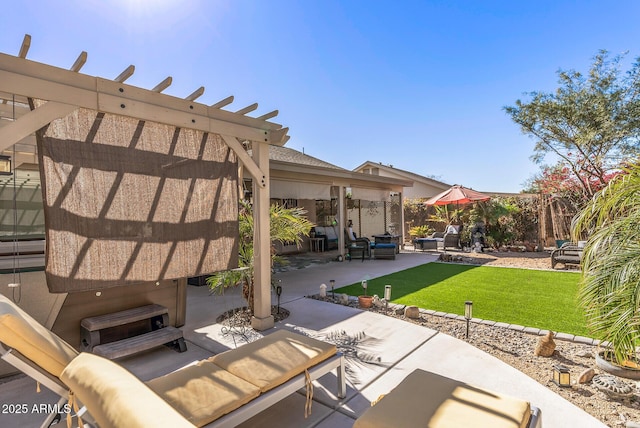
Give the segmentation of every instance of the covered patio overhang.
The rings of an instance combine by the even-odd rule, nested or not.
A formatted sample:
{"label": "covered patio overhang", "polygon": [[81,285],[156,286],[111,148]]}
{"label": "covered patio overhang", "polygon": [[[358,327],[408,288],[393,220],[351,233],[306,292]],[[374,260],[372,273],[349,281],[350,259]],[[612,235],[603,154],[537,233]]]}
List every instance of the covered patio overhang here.
{"label": "covered patio overhang", "polygon": [[[204,87],[198,88],[183,99],[161,93],[173,82],[170,76],[151,89],[146,89],[126,84],[126,80],[134,73],[135,68],[132,64],[113,80],[79,73],[87,59],[87,52],[82,52],[69,70],[32,61],[26,58],[32,39],[27,34],[17,56],[0,53],[0,154],[11,157],[14,168],[27,164],[38,164],[42,154],[38,153],[35,133],[56,120],[67,117],[80,109],[119,117],[168,126],[178,130],[191,130],[209,135],[213,134],[224,142],[234,153],[238,163],[253,179],[255,230],[255,305],[253,325],[258,330],[270,329],[274,323],[270,307],[269,168],[268,145],[284,145],[288,139],[288,129],[268,120],[278,115],[278,110],[257,117],[246,115],[258,108],[257,103],[234,111],[222,110],[233,102],[233,95],[209,106],[195,101],[204,93]],[[252,154],[247,152],[244,142],[251,142]],[[153,282],[159,278],[146,278]],[[159,185],[157,192],[163,190]]]}
{"label": "covered patio overhang", "polygon": [[[284,184],[285,188],[281,188],[276,192],[278,198],[284,198],[331,199],[332,195],[332,188],[337,190],[338,209],[336,219],[340,229],[345,228],[347,215],[347,189],[351,190],[350,198],[383,201],[388,200],[391,193],[398,195],[401,208],[403,201],[403,187],[413,187],[413,181],[365,174],[342,169],[292,163],[272,160],[270,166],[272,183]],[[345,239],[343,233],[338,233],[338,248],[340,253],[344,258],[345,252]],[[404,226],[403,210],[400,208],[399,234],[404,237]],[[308,190],[305,194],[305,186]]]}

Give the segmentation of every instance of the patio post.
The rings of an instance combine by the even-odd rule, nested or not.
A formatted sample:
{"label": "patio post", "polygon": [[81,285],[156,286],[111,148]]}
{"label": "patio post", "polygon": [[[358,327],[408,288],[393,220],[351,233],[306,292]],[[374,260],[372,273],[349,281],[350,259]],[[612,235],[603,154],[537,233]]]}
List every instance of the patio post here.
{"label": "patio post", "polygon": [[338,226],[339,230],[337,231],[338,239],[338,248],[343,261],[345,258],[345,246],[344,229],[346,225],[345,218],[346,209],[345,206],[345,190],[343,184],[338,186]]}
{"label": "patio post", "polygon": [[402,191],[398,192],[399,196],[399,200],[400,220],[400,228],[399,232],[400,238],[400,248],[404,249],[405,235],[405,227],[404,206],[403,201],[404,197],[404,193]]}
{"label": "patio post", "polygon": [[253,141],[252,146],[252,156],[258,167],[264,174],[264,186],[260,186],[257,179],[253,178],[254,212],[254,312],[251,322],[253,328],[260,331],[274,327],[274,318],[271,314],[271,285],[270,222],[270,196],[269,173],[269,145]]}

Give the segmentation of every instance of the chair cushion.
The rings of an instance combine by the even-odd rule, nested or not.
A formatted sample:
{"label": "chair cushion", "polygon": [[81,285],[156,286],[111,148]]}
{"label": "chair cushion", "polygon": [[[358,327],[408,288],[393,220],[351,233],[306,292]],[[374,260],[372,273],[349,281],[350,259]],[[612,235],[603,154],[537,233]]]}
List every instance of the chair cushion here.
{"label": "chair cushion", "polygon": [[390,428],[419,427],[440,428],[476,427],[509,428],[524,428],[528,423],[531,411],[529,402],[482,389],[433,373],[417,369],[408,376],[394,389],[376,404],[365,411],[355,422],[353,428]]}
{"label": "chair cushion", "polygon": [[166,426],[177,427],[194,427],[194,426],[132,374],[118,364],[97,355],[86,353],[81,353],[62,372],[61,379],[74,393],[95,419],[99,426],[103,428],[117,427],[141,428]]}
{"label": "chair cushion", "polygon": [[376,249],[388,248],[389,249],[394,249],[396,248],[396,244],[392,243],[377,243],[375,246]]}
{"label": "chair cushion", "polygon": [[446,231],[446,233],[451,234],[459,234],[460,226],[458,225],[448,225]]}
{"label": "chair cushion", "polygon": [[15,349],[27,358],[54,376],[59,378],[62,371],[78,354],[76,350],[55,334],[43,326],[6,297],[0,294],[0,342]]}
{"label": "chair cushion", "polygon": [[337,234],[334,228],[332,227],[325,227],[325,235],[326,235],[328,240],[337,240],[338,238]]}
{"label": "chair cushion", "polygon": [[244,345],[236,349],[224,352],[209,359],[213,363],[241,378],[259,387],[261,391],[265,392],[283,383],[314,365],[336,354],[337,350],[335,345],[284,330],[280,330],[255,341]]}
{"label": "chair cushion", "polygon": [[149,381],[147,385],[194,425],[203,426],[245,404],[255,398],[261,393],[259,388],[241,379],[208,361],[202,361],[197,364]]}

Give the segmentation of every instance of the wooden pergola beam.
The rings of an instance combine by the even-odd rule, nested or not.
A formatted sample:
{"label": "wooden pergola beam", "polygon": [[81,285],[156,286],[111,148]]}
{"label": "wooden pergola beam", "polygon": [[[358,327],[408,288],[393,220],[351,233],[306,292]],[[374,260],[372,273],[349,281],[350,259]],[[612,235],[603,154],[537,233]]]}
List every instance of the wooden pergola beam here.
{"label": "wooden pergola beam", "polygon": [[248,113],[257,109],[258,107],[258,103],[254,103],[252,104],[237,111],[236,110],[236,114],[246,115]]}
{"label": "wooden pergola beam", "polygon": [[71,71],[75,72],[79,72],[82,67],[83,67],[87,60],[87,56],[88,56],[86,51],[82,51],[70,69]]}
{"label": "wooden pergola beam", "polygon": [[200,87],[188,96],[184,98],[190,101],[194,101],[198,98],[203,95],[205,90],[204,86],[202,86]]}
{"label": "wooden pergola beam", "polygon": [[163,91],[167,88],[172,84],[172,78],[170,75],[152,89],[153,92],[157,92],[159,93]]}
{"label": "wooden pergola beam", "polygon": [[29,49],[31,44],[31,37],[29,34],[25,34],[21,47],[19,51],[18,57],[22,58],[26,58]]}
{"label": "wooden pergola beam", "polygon": [[270,112],[265,114],[258,117],[257,118],[261,120],[267,120],[277,116],[279,113],[279,111],[278,110],[274,110]]}
{"label": "wooden pergola beam", "polygon": [[126,82],[125,81],[133,75],[135,71],[135,67],[134,65],[130,65],[113,80],[120,83]]}
{"label": "wooden pergola beam", "polygon": [[234,100],[234,95],[227,97],[220,101],[216,103],[211,105],[211,108],[218,109],[220,109],[225,106],[231,104]]}
{"label": "wooden pergola beam", "polygon": [[0,127],[0,152],[8,148],[32,134],[35,130],[39,129],[48,124],[53,120],[63,117],[72,112],[77,108],[73,105],[69,105],[53,102],[49,102],[41,107],[32,111],[18,118],[6,126]]}
{"label": "wooden pergola beam", "polygon": [[277,145],[282,145],[286,132],[281,125],[236,113],[128,85],[121,82],[84,75],[80,73],[22,59],[0,53],[0,92],[41,99],[97,110],[103,112],[130,116],[142,120],[157,121],[175,126],[195,129],[218,134],[232,135],[241,139]]}

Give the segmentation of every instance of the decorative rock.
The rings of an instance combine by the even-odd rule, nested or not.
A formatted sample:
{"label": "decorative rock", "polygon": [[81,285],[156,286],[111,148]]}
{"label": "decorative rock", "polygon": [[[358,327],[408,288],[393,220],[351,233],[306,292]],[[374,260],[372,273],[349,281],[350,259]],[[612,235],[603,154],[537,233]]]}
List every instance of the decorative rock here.
{"label": "decorative rock", "polygon": [[326,296],[326,291],[327,287],[324,283],[320,285],[320,292],[319,294],[321,298],[325,298]]}
{"label": "decorative rock", "polygon": [[576,357],[587,358],[592,358],[594,357],[593,353],[587,350],[583,351],[582,351],[575,354]]}
{"label": "decorative rock", "polygon": [[590,368],[585,370],[579,375],[578,379],[578,383],[581,384],[585,384],[591,382],[591,381],[595,375],[595,370],[592,368]]}
{"label": "decorative rock", "polygon": [[402,306],[402,307],[397,308],[395,312],[397,316],[398,315],[403,315],[405,310],[406,306]]}
{"label": "decorative rock", "polygon": [[600,374],[593,377],[592,379],[594,386],[614,399],[621,399],[630,397],[634,395],[634,388],[616,377],[617,376]]}
{"label": "decorative rock", "polygon": [[419,312],[419,308],[416,306],[409,306],[405,308],[404,312],[404,316],[408,318],[417,319],[420,317]]}
{"label": "decorative rock", "polygon": [[384,299],[380,299],[378,295],[374,295],[373,298],[373,305],[379,308],[385,307],[386,302]]}
{"label": "decorative rock", "polygon": [[553,355],[556,345],[553,339],[554,332],[549,331],[546,336],[541,337],[538,341],[538,343],[533,353],[537,356],[549,357]]}
{"label": "decorative rock", "polygon": [[344,305],[348,305],[349,303],[349,296],[346,294],[341,294],[339,297],[340,303]]}

